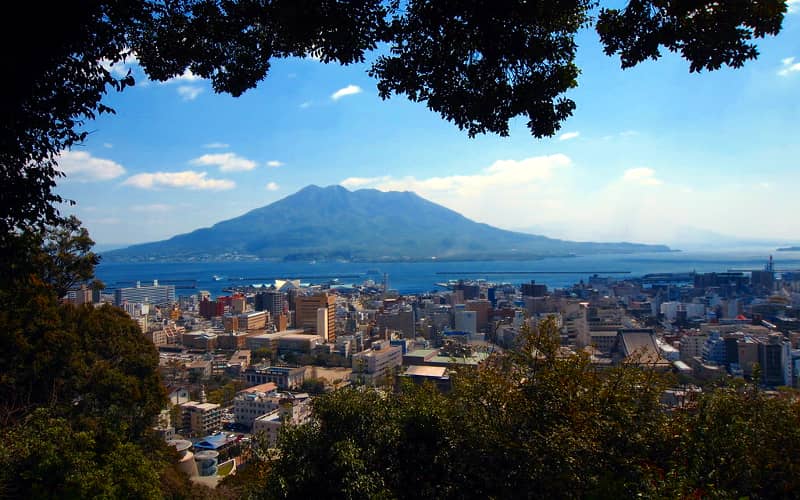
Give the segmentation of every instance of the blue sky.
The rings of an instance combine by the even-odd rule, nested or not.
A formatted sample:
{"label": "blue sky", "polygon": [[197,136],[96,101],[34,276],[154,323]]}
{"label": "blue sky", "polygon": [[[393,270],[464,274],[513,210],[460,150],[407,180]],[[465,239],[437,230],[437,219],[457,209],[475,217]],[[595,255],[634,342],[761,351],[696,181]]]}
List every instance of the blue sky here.
{"label": "blue sky", "polygon": [[683,242],[713,233],[751,238],[800,241],[800,110],[800,12],[788,14],[781,35],[759,42],[760,58],[740,69],[690,75],[687,63],[673,54],[622,72],[617,59],[604,56],[592,30],[579,35],[580,87],[570,94],[578,107],[556,138],[538,140],[529,135],[523,118],[514,121],[510,137],[482,136],[473,139],[423,106],[399,96],[382,102],[364,66],[339,67],[308,59],[276,60],[266,80],[240,98],[214,94],[208,82],[188,74],[167,83],[148,82],[138,66],[129,63],[138,85],[106,100],[118,113],[87,124],[90,135],[84,144],[63,153],[61,164],[68,177],[59,181],[59,193],[78,202],[67,211],[80,216],[97,242],[106,245],[152,241],[209,225],[283,198],[308,184],[414,191],[478,221],[509,229],[533,230],[549,236],[600,241]]}

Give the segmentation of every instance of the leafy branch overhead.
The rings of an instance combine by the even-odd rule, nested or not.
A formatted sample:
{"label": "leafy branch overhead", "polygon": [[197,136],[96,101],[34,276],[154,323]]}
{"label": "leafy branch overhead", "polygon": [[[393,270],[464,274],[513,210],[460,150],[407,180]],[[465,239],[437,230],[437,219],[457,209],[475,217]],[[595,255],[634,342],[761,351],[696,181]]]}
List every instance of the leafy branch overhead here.
{"label": "leafy branch overhead", "polygon": [[758,55],[754,40],[779,33],[787,7],[786,0],[687,1],[683,0],[629,0],[623,9],[605,8],[595,0],[390,0],[189,0],[169,1],[92,0],[77,7],[66,3],[43,9],[27,4],[1,18],[2,40],[9,53],[11,89],[0,97],[0,180],[5,188],[0,195],[0,232],[29,225],[51,223],[58,217],[57,205],[64,201],[52,191],[60,174],[55,161],[57,153],[86,139],[85,122],[111,109],[101,102],[107,89],[121,90],[134,83],[130,75],[117,76],[108,67],[134,52],[150,78],[163,81],[189,71],[212,82],[214,89],[237,97],[267,77],[272,59],[313,56],[326,63],[348,64],[365,63],[368,52],[377,56],[368,69],[384,99],[397,94],[422,103],[472,136],[485,133],[508,135],[510,119],[525,117],[532,135],[538,138],[553,136],[577,106],[565,93],[577,86],[575,34],[594,23],[607,55],[619,54],[623,69],[660,56],[663,49],[680,53],[689,63],[689,71],[714,70],[726,65],[737,68]]}

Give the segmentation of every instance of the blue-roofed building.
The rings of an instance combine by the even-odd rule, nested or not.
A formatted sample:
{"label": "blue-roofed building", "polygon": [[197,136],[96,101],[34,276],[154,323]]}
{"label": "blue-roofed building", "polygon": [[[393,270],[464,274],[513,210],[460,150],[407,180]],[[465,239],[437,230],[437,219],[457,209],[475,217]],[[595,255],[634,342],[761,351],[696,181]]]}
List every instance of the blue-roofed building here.
{"label": "blue-roofed building", "polygon": [[223,433],[219,433],[207,436],[193,444],[194,448],[198,450],[211,450],[218,451],[225,448],[225,447],[238,441],[238,439],[235,435]]}

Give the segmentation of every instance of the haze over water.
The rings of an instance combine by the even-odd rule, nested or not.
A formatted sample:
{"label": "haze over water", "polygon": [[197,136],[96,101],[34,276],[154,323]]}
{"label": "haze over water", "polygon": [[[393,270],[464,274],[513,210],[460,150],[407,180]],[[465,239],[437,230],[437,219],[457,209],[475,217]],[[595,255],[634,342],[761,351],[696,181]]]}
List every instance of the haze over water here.
{"label": "haze over water", "polygon": [[[724,272],[730,270],[762,269],[772,253],[776,270],[800,270],[800,252],[775,252],[773,248],[729,251],[617,254],[595,255],[566,258],[552,258],[530,261],[411,262],[405,263],[293,262],[113,263],[100,263],[96,275],[110,287],[131,286],[131,282],[140,281],[144,284],[153,280],[197,280],[197,289],[177,289],[177,295],[189,295],[206,289],[214,296],[226,294],[222,288],[264,283],[269,284],[275,279],[300,278],[303,283],[323,283],[338,277],[341,284],[360,284],[366,279],[381,280],[382,273],[388,273],[389,287],[405,294],[435,290],[437,283],[455,279],[484,279],[495,282],[521,283],[533,280],[553,288],[567,287],[596,273],[602,276],[612,276],[621,279],[652,273],[676,272]],[[541,274],[513,274],[524,271],[545,273]],[[214,275],[222,277],[218,282],[213,279]]]}

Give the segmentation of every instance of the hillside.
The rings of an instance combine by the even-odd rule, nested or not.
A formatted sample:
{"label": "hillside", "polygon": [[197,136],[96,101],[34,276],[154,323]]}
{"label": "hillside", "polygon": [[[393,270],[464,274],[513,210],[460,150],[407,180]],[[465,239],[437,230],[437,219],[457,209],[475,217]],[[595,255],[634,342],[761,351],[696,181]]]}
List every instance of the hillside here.
{"label": "hillside", "polygon": [[350,191],[340,186],[321,187],[310,185],[287,197],[238,217],[162,241],[136,245],[103,254],[106,261],[162,261],[258,259],[281,260],[318,260],[381,261],[424,260],[529,259],[560,255],[595,253],[657,252],[670,251],[667,246],[626,243],[605,243],[573,242],[504,230],[470,220],[454,211],[426,200],[411,192],[383,192],[371,189]]}

